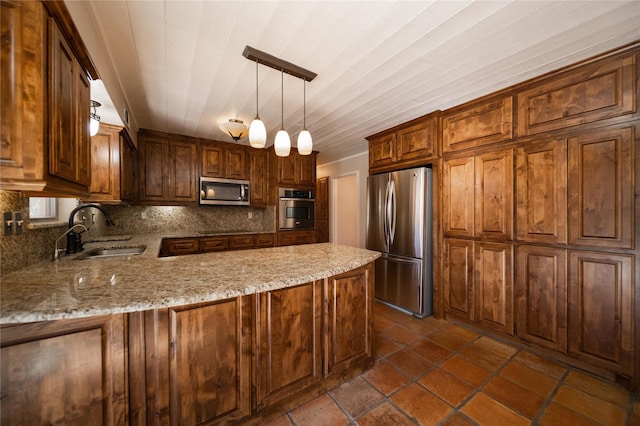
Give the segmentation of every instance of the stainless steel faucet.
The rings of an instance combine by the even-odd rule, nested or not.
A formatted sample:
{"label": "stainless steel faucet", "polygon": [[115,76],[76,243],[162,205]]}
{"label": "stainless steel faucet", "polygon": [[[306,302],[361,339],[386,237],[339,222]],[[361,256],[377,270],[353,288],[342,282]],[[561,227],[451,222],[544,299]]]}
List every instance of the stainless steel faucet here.
{"label": "stainless steel faucet", "polygon": [[85,225],[81,224],[75,224],[61,235],[55,242],[53,258],[54,261],[59,260],[60,256],[60,251],[64,249],[59,249],[58,246],[59,241],[71,232],[77,227],[81,227],[84,228],[83,232],[89,231],[88,230],[88,229]]}

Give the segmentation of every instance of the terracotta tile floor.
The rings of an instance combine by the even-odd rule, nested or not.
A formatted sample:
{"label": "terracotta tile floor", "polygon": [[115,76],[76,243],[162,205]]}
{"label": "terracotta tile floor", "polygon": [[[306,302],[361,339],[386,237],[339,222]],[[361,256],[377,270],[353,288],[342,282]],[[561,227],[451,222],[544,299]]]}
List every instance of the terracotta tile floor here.
{"label": "terracotta tile floor", "polygon": [[419,320],[379,303],[375,303],[376,363],[372,369],[318,397],[274,419],[269,425],[332,425],[376,425],[380,426],[411,425],[571,425],[640,426],[640,398],[631,395],[622,387],[573,368],[504,343],[456,324],[431,318]]}

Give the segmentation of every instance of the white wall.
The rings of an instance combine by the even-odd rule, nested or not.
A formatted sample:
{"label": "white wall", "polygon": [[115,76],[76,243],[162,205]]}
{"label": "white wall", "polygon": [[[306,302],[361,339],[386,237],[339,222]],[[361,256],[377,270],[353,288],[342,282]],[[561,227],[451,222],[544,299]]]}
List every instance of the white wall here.
{"label": "white wall", "polygon": [[[341,215],[351,214],[356,215],[358,225],[357,228],[357,246],[361,248],[365,248],[366,240],[366,216],[367,212],[366,199],[366,195],[368,171],[368,151],[336,162],[319,165],[317,168],[317,177],[329,176],[329,206],[330,238],[332,242],[336,242],[334,238],[335,224],[339,222]],[[333,189],[333,178],[355,175],[357,179],[357,209],[352,212],[350,211],[336,209],[336,198]]]}

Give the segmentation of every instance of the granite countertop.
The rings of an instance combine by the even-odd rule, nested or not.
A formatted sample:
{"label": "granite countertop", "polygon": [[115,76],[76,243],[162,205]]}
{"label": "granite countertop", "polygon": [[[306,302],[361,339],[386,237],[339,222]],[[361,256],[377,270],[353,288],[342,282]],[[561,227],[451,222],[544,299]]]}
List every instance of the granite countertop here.
{"label": "granite countertop", "polygon": [[85,252],[95,247],[126,247],[146,245],[146,250],[140,255],[88,260],[74,259],[83,253],[67,256],[56,262],[46,261],[3,276],[0,286],[0,324],[18,323],[131,312],[217,300],[293,286],[342,273],[363,266],[379,257],[379,252],[327,243],[199,254],[158,258],[162,238],[170,235],[134,235],[129,239],[85,243]]}

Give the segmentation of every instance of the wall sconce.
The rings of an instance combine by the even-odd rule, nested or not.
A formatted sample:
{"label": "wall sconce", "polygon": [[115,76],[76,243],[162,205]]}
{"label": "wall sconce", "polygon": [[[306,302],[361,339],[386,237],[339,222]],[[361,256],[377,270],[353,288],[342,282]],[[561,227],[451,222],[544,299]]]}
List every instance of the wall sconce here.
{"label": "wall sconce", "polygon": [[94,136],[98,133],[100,121],[100,116],[96,112],[96,108],[101,106],[101,103],[94,100],[91,100],[90,124],[90,136]]}

